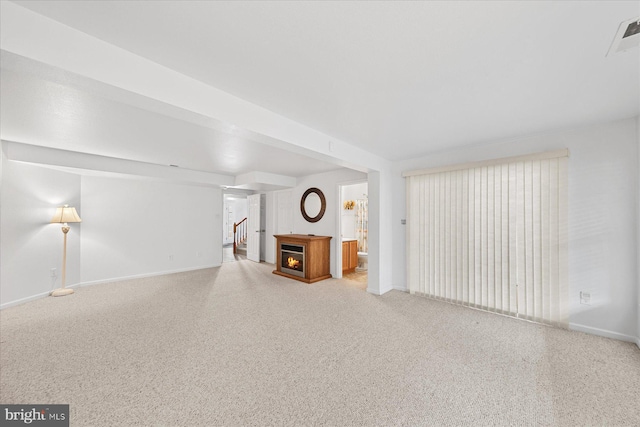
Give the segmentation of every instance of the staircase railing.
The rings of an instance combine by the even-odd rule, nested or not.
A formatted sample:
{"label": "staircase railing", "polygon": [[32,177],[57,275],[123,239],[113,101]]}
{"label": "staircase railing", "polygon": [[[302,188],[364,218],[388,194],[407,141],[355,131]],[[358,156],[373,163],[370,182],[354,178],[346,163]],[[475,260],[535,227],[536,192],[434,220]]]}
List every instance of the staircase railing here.
{"label": "staircase railing", "polygon": [[237,246],[240,244],[245,242],[247,238],[247,217],[246,217],[237,223],[234,223],[233,230],[234,235],[233,250],[234,255],[237,251]]}

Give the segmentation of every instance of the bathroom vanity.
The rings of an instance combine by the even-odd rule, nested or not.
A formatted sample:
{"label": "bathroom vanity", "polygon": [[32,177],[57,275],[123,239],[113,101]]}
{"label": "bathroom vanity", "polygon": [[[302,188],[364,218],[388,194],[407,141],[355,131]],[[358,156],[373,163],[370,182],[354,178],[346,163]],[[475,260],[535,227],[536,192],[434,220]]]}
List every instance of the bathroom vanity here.
{"label": "bathroom vanity", "polygon": [[349,273],[354,272],[358,264],[358,244],[357,240],[353,239],[343,239],[342,244],[342,267],[343,273]]}

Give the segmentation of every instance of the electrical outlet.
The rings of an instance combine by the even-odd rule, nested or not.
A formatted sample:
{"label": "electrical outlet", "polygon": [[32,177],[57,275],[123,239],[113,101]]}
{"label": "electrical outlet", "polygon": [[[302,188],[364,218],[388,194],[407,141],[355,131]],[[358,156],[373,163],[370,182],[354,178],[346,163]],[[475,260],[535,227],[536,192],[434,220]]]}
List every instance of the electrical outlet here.
{"label": "electrical outlet", "polygon": [[201,257],[201,252],[197,251],[196,253],[196,257],[199,258]]}
{"label": "electrical outlet", "polygon": [[173,255],[169,255],[168,258],[169,261],[173,261]]}
{"label": "electrical outlet", "polygon": [[580,294],[580,303],[586,305],[590,305],[590,303],[591,297],[589,292],[581,291]]}
{"label": "electrical outlet", "polygon": [[50,271],[50,275],[52,278],[56,278],[57,276],[57,270],[56,268],[52,268]]}

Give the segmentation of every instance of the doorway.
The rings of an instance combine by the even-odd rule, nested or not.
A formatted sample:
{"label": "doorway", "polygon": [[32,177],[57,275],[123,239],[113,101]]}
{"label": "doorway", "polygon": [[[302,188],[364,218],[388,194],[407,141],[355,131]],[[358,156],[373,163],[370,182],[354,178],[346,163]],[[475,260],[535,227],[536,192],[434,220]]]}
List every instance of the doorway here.
{"label": "doorway", "polygon": [[340,234],[342,242],[342,278],[366,285],[368,281],[368,184],[365,180],[361,182],[344,184],[340,186]]}
{"label": "doorway", "polygon": [[233,262],[246,259],[247,249],[246,241],[247,231],[247,222],[248,208],[247,195],[238,193],[223,193],[223,262]]}

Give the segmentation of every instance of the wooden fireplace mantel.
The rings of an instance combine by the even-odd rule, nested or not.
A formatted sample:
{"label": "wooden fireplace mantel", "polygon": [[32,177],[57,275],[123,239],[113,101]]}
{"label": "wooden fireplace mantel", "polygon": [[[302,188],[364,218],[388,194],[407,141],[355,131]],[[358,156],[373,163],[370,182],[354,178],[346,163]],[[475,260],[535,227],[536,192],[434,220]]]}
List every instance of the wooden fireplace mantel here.
{"label": "wooden fireplace mantel", "polygon": [[[331,236],[323,236],[292,234],[287,234],[283,235],[273,235],[276,239],[276,250],[277,254],[276,269],[272,273],[308,283],[312,283],[333,277],[330,273],[330,242]],[[281,271],[282,262],[280,248],[282,244],[291,244],[304,246],[305,250],[305,272],[304,277],[298,277]]]}

